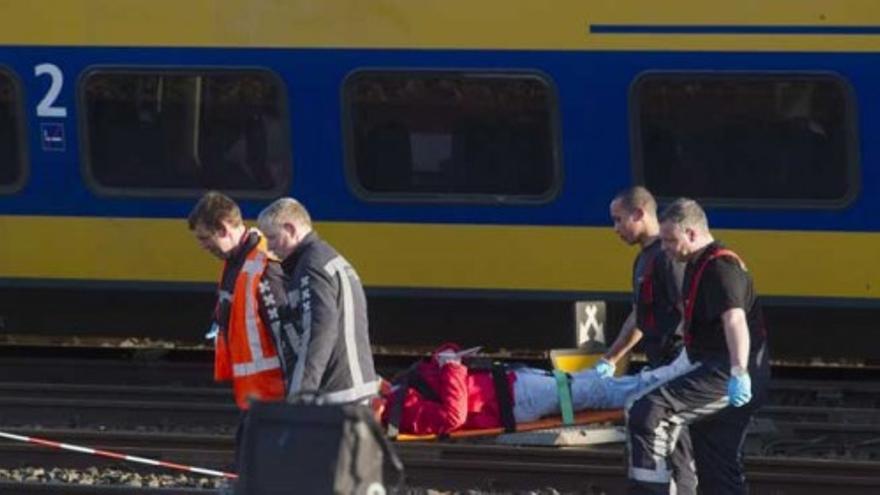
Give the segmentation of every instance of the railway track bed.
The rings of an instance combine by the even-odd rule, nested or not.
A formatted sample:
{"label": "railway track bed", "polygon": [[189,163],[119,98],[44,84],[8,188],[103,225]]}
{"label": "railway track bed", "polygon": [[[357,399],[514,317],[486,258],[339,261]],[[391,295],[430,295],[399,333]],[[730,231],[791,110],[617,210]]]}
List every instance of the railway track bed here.
{"label": "railway track bed", "polygon": [[[226,389],[205,384],[197,373],[207,372],[201,365],[190,363],[140,363],[148,374],[124,386],[132,363],[110,361],[84,366],[70,360],[49,363],[41,382],[31,370],[8,366],[16,372],[0,381],[0,430],[121,452],[143,457],[228,471],[233,459],[232,435],[239,417]],[[780,380],[774,382],[770,403],[762,409],[746,447],[747,471],[754,494],[880,493],[880,387],[868,382]],[[618,493],[623,489],[625,478],[621,446],[570,449],[500,446],[488,444],[399,444],[408,474],[408,485],[454,490],[476,489],[495,491],[552,488],[563,492],[592,493]],[[62,469],[114,469],[115,461],[0,441],[0,469],[27,466],[52,466]],[[106,487],[0,481],[0,493],[214,493],[210,490],[185,487]],[[68,376],[59,383],[47,383],[55,376]]]}
{"label": "railway track bed", "polygon": [[[553,489],[563,493],[620,493],[625,486],[625,472],[620,451],[584,449],[512,448],[508,446],[437,444],[399,444],[398,449],[407,468],[406,487],[428,487],[439,490],[489,492],[516,492],[527,490]],[[877,463],[757,457],[748,457],[746,467],[752,493],[771,495],[855,494],[876,493],[880,488],[880,471]],[[0,482],[0,493],[219,493],[217,489],[127,487],[128,492],[119,491],[119,487],[102,488],[97,486],[60,485],[53,483],[22,483]]]}

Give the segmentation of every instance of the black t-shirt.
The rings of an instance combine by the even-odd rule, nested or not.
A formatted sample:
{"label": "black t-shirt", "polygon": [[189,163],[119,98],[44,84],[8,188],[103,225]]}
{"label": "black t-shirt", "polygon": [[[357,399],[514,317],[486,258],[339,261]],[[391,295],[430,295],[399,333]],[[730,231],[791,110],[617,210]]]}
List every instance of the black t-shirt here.
{"label": "black t-shirt", "polygon": [[[745,311],[750,335],[750,362],[754,361],[756,352],[763,348],[766,338],[766,331],[761,306],[754,289],[753,283],[750,273],[742,267],[737,259],[730,256],[720,256],[709,261],[700,280],[695,299],[692,318],[689,329],[691,339],[687,350],[693,359],[711,359],[729,363],[729,356],[721,314],[731,309],[740,308]],[[690,294],[694,274],[707,258],[723,247],[717,243],[712,243],[693,261],[688,264],[685,274],[683,292],[687,298]]]}
{"label": "black t-shirt", "polygon": [[[636,325],[643,333],[643,348],[652,367],[664,365],[677,355],[681,346],[680,337],[676,336],[675,331],[680,320],[680,313],[675,305],[679,297],[671,262],[662,251],[661,242],[657,239],[640,251],[633,264],[633,303],[636,309]],[[647,273],[649,262],[652,266],[650,274],[651,300],[646,301],[642,282]]]}
{"label": "black t-shirt", "polygon": [[638,305],[640,292],[641,282],[645,274],[647,267],[649,261],[653,262],[657,256],[663,254],[660,241],[657,239],[647,246],[642,248],[634,259],[632,269],[632,301],[634,305]]}

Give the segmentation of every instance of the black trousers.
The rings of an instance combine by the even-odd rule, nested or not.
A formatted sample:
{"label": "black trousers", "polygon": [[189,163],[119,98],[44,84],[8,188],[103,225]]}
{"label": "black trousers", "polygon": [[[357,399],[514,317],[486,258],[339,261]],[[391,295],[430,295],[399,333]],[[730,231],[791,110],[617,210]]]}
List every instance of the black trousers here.
{"label": "black trousers", "polygon": [[676,485],[675,495],[697,495],[698,480],[696,472],[693,448],[689,426],[683,426],[677,441],[673,448],[670,458],[670,464],[672,472],[672,480]]}
{"label": "black trousers", "polygon": [[[695,467],[692,443],[688,426],[683,426],[674,447],[669,460],[672,473],[672,479],[676,488],[674,494],[679,495],[696,495],[698,482]],[[683,349],[680,343],[674,341],[675,337],[662,338],[654,336],[649,339],[647,335],[643,340],[645,353],[647,354],[650,367],[655,368],[670,364],[677,359]]]}
{"label": "black trousers", "polygon": [[675,450],[685,429],[689,429],[700,493],[716,495],[748,493],[743,471],[741,450],[747,427],[754,412],[762,400],[767,379],[764,372],[752,373],[754,399],[744,407],[736,408],[728,404],[727,387],[729,372],[727,365],[703,364],[697,366],[691,371],[637,398],[626,410],[628,437],[629,494],[669,494],[674,464]]}
{"label": "black trousers", "polygon": [[235,446],[234,467],[236,471],[241,470],[243,467],[242,459],[243,453],[243,446],[246,422],[248,415],[248,410],[240,410],[239,420],[235,434]]}

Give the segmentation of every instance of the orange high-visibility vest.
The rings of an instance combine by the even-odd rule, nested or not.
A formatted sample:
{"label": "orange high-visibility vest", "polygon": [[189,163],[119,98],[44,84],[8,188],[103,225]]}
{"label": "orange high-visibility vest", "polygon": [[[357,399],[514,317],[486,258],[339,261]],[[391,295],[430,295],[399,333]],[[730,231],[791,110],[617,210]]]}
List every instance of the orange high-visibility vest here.
{"label": "orange high-visibility vest", "polygon": [[232,294],[221,292],[220,297],[231,297],[231,305],[226,330],[218,333],[215,343],[215,360],[214,375],[216,381],[232,381],[234,396],[239,409],[246,410],[252,400],[268,401],[281,400],[284,396],[284,385],[280,362],[271,333],[259,314],[258,296],[262,277],[268,262],[267,253],[257,245],[252,248],[237,275]]}

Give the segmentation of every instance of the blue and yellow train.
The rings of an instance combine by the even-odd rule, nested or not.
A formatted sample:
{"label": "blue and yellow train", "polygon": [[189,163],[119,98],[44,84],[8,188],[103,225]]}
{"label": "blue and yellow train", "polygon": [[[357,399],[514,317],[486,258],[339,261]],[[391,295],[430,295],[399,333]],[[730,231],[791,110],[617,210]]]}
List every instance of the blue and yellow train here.
{"label": "blue and yellow train", "polygon": [[632,253],[622,248],[609,227],[607,204],[614,192],[633,182],[643,183],[664,199],[686,194],[707,204],[712,227],[747,260],[762,293],[807,334],[847,314],[859,351],[872,358],[865,345],[880,302],[880,145],[874,137],[880,128],[880,8],[872,0],[779,0],[771,4],[697,1],[441,1],[55,0],[42,2],[6,2],[0,8],[0,277],[9,291],[25,287],[204,290],[212,285],[219,267],[197,249],[182,220],[202,190],[216,188],[232,192],[250,218],[275,197],[292,194],[309,206],[322,232],[357,266],[372,294],[419,305],[433,297],[461,301],[569,301],[586,297],[625,301]]}

